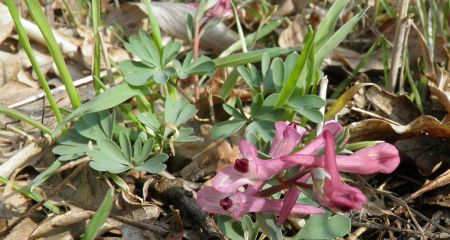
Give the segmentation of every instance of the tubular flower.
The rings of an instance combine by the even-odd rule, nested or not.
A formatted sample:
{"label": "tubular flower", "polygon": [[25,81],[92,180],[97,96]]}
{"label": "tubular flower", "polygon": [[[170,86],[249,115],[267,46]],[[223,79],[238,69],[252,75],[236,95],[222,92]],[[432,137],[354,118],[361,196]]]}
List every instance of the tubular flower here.
{"label": "tubular flower", "polygon": [[298,146],[303,135],[306,131],[306,129],[302,127],[295,124],[296,123],[289,124],[285,122],[275,122],[276,133],[272,142],[270,150],[270,155],[274,158],[278,158],[290,154],[296,146]]}
{"label": "tubular flower", "polygon": [[[247,191],[255,193],[254,192],[258,191],[265,181],[284,170],[296,165],[299,163],[282,161],[280,159],[262,160],[257,157],[257,149],[247,141],[244,140],[240,142],[239,147],[242,157],[241,159],[237,159],[233,167],[228,167],[217,173],[215,177],[212,180],[214,188],[225,193],[231,193],[236,191],[243,186],[247,186]],[[314,156],[301,156],[304,158],[312,158],[309,160],[313,162]]]}
{"label": "tubular flower", "polygon": [[[280,211],[282,207],[282,202],[277,200],[272,200],[261,197],[252,196],[248,193],[237,192],[233,194],[229,194],[218,191],[212,187],[205,187],[198,191],[197,204],[201,210],[211,213],[231,216],[234,220],[238,220],[244,215],[251,212],[272,212],[276,213]],[[323,213],[323,210],[313,206],[299,204],[295,204],[290,213],[295,214],[319,214]]]}
{"label": "tubular flower", "polygon": [[[344,212],[352,210],[360,210],[367,200],[364,194],[358,189],[345,184],[342,181],[337,168],[336,159],[334,139],[333,138],[332,133],[326,130],[323,134],[325,141],[325,149],[324,166],[323,168],[329,176],[324,179],[323,189],[318,189],[317,184],[314,184],[314,190],[319,201],[322,205],[334,211],[340,211]],[[313,170],[313,178],[317,178]]]}

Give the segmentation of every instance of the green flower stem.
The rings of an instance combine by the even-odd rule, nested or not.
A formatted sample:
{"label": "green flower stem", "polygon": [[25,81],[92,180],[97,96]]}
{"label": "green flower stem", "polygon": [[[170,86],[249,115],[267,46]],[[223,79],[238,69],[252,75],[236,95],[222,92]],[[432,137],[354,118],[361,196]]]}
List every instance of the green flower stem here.
{"label": "green flower stem", "polygon": [[39,65],[35,56],[29,40],[25,30],[23,26],[17,9],[15,5],[13,0],[7,0],[6,3],[9,9],[12,18],[14,22],[16,27],[16,31],[19,36],[19,41],[21,45],[24,49],[32,65],[32,67],[35,72],[39,82],[41,86],[44,91],[49,102],[51,108],[56,118],[57,122],[62,122],[62,115],[51,92],[49,87]]}
{"label": "green flower stem", "polygon": [[38,26],[47,44],[48,49],[57,67],[62,81],[66,89],[71,102],[73,108],[78,108],[81,104],[79,95],[76,89],[73,84],[73,81],[71,77],[68,69],[65,63],[64,58],[53,34],[51,29],[41,8],[39,1],[35,0],[27,0],[25,2],[31,15]]}
{"label": "green flower stem", "polygon": [[3,114],[4,114],[10,117],[27,123],[34,127],[35,127],[48,134],[51,135],[52,133],[51,129],[48,128],[39,122],[32,119],[20,112],[16,110],[7,108],[8,107],[0,106],[0,113]]}
{"label": "green flower stem", "polygon": [[[101,42],[99,34],[100,18],[101,13],[100,6],[100,0],[93,0],[92,3],[92,19],[93,25],[94,41],[94,50],[92,71],[93,79],[101,79],[100,75],[101,65]],[[97,81],[94,81],[94,86],[97,94],[99,93],[100,89],[100,87]]]}

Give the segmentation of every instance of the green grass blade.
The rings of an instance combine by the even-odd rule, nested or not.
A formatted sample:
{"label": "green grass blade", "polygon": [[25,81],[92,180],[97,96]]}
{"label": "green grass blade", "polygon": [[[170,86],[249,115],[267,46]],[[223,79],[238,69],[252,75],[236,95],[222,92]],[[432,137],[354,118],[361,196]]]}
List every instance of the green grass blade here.
{"label": "green grass blade", "polygon": [[[37,202],[39,202],[43,200],[43,198],[38,192],[34,191],[29,191],[25,188],[23,188],[15,184],[10,182],[11,181],[5,178],[1,177],[0,178],[0,185],[3,184],[10,184],[11,187],[16,191],[20,193],[26,197],[32,199]],[[43,206],[55,214],[59,214],[60,212],[59,208],[56,206],[52,204],[47,201],[47,202],[44,203]]]}
{"label": "green grass blade", "polygon": [[152,30],[152,35],[153,39],[157,45],[160,52],[162,51],[163,47],[162,39],[159,25],[153,11],[150,3],[148,0],[144,0],[144,4],[146,5],[147,13],[150,23]]}
{"label": "green grass blade", "polygon": [[219,94],[223,99],[226,99],[235,87],[238,77],[240,76],[237,70],[237,68],[234,68],[227,78],[224,84],[221,88]]}
{"label": "green grass blade", "polygon": [[16,110],[7,108],[8,107],[0,106],[0,113],[3,114],[7,115],[9,117],[25,122],[29,124],[34,127],[38,128],[39,129],[43,132],[51,135],[52,133],[52,131],[48,128],[39,122],[32,119],[20,112]]}
{"label": "green grass blade", "polygon": [[[274,30],[282,23],[280,19],[276,21],[272,21],[267,24],[267,25],[263,26],[259,32],[252,33],[247,35],[245,39],[246,44],[251,44],[253,41],[258,40],[266,36],[272,32]],[[237,41],[234,43],[225,50],[220,54],[220,57],[223,57],[228,56],[234,52],[237,51],[242,48],[242,43],[241,41]]]}
{"label": "green grass blade", "polygon": [[92,17],[94,40],[94,52],[92,62],[93,66],[92,67],[92,74],[94,81],[94,86],[97,93],[98,94],[101,88],[98,83],[101,79],[100,75],[101,67],[101,40],[99,35],[100,19],[101,11],[100,4],[100,0],[93,0],[92,3]]}
{"label": "green grass blade", "polygon": [[316,45],[318,49],[315,56],[315,68],[319,68],[322,63],[324,59],[328,56],[331,51],[337,47],[352,30],[354,27],[364,15],[367,10],[367,9],[359,13],[351,19],[345,24],[332,36],[325,42],[323,44],[317,45],[316,43]]}
{"label": "green grass blade", "polygon": [[409,64],[408,58],[405,58],[405,67],[406,77],[409,83],[414,97],[414,101],[415,101],[417,106],[422,114],[424,113],[422,103],[422,98],[420,94],[413,78],[413,76],[410,69]]}
{"label": "green grass blade", "polygon": [[41,8],[39,1],[35,0],[24,1],[27,5],[29,12],[34,20],[38,26],[47,44],[48,49],[57,67],[63,83],[65,87],[73,108],[76,108],[81,105],[80,97],[74,85],[68,69],[65,63],[64,58],[58,45],[56,41],[50,26],[47,21],[46,17]]}
{"label": "green grass blade", "polygon": [[233,54],[227,57],[217,58],[213,60],[217,68],[234,66],[243,65],[247,64],[261,61],[262,55],[267,52],[271,58],[278,57],[276,56],[286,55],[290,53],[300,49],[290,48],[285,48],[275,47],[273,48],[262,49],[246,52],[248,53],[241,53]]}
{"label": "green grass blade", "polygon": [[53,164],[49,166],[46,170],[42,172],[37,176],[34,178],[30,185],[30,190],[33,191],[39,186],[43,183],[55,173],[56,173],[61,166],[62,166],[62,162],[58,160],[56,160]]}
{"label": "green grass blade", "polygon": [[98,234],[110,213],[113,205],[114,195],[114,189],[110,188],[106,194],[99,208],[96,213],[91,219],[89,223],[83,236],[82,240],[91,240],[95,239],[96,235]]}
{"label": "green grass blade", "polygon": [[235,6],[233,2],[234,1],[230,1],[233,12],[235,18],[236,24],[238,31],[243,52],[245,53],[248,52],[247,45],[242,28],[238,14]]}
{"label": "green grass blade", "polygon": [[333,5],[330,8],[325,16],[322,20],[316,32],[315,43],[316,45],[320,45],[327,41],[329,39],[333,32],[340,14],[350,0],[340,0],[338,1],[334,1]]}
{"label": "green grass blade", "polygon": [[49,87],[38,63],[25,30],[20,19],[20,16],[16,7],[13,0],[7,0],[6,3],[9,9],[9,11],[14,22],[16,27],[16,31],[19,37],[19,41],[21,45],[24,49],[32,65],[32,67],[35,72],[39,82],[41,86],[44,91],[49,102],[51,108],[58,122],[62,122],[62,115],[51,92]]}
{"label": "green grass blade", "polygon": [[301,73],[302,73],[311,50],[313,46],[314,38],[314,34],[310,26],[305,38],[305,44],[300,56],[293,70],[284,84],[282,88],[275,104],[276,108],[282,107],[288,100],[295,89]]}

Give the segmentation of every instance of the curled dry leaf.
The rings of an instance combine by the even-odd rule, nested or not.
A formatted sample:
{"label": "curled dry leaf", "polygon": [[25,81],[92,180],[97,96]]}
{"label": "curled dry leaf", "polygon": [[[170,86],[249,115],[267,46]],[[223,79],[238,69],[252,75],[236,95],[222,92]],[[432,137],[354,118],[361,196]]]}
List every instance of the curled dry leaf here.
{"label": "curled dry leaf", "polygon": [[3,16],[1,17],[0,18],[0,43],[1,43],[8,37],[9,37],[13,29],[14,25],[14,24],[11,18],[9,17],[2,17],[5,16],[9,16],[9,11],[7,7],[5,5],[1,4],[0,5],[0,16]]}
{"label": "curled dry leaf", "polygon": [[387,121],[376,119],[371,119],[365,120],[351,124],[348,127],[351,137],[350,141],[354,142],[370,140],[382,140],[391,141],[419,136],[428,136],[446,138],[450,138],[450,124],[445,124],[431,116],[425,115],[416,119],[407,125],[397,125],[389,123]]}
{"label": "curled dry leaf", "polygon": [[378,87],[371,87],[366,93],[366,97],[370,103],[372,103],[382,114],[386,116],[390,119],[395,121],[401,124],[407,124],[415,119],[420,116],[420,112],[410,100],[407,96],[403,95],[395,95],[388,92]]}
{"label": "curled dry leaf", "polygon": [[[30,239],[35,239],[43,237],[48,237],[70,230],[75,230],[73,225],[84,222],[86,220],[90,218],[96,213],[92,211],[84,210],[77,208],[75,208],[63,214],[50,217],[40,223],[38,227],[31,233]],[[81,232],[84,228],[84,224],[77,227],[82,227]]]}

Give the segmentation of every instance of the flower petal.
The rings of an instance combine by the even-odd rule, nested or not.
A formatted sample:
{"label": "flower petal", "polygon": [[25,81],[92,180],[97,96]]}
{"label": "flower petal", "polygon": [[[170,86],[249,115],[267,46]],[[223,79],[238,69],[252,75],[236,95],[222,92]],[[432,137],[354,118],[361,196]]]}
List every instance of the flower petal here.
{"label": "flower petal", "polygon": [[283,224],[287,218],[289,216],[292,209],[296,203],[297,200],[299,195],[300,195],[300,191],[296,186],[292,186],[286,195],[283,200],[283,204],[279,214],[279,217],[277,221],[277,224]]}
{"label": "flower petal", "polygon": [[256,182],[246,177],[246,174],[241,173],[237,171],[232,167],[228,167],[218,172],[216,175],[212,180],[214,188],[223,193],[231,193],[235,192],[241,187],[247,184],[253,184]]}
{"label": "flower petal", "polygon": [[[323,137],[323,133],[322,134],[318,136],[315,140],[310,143],[303,149],[299,152],[297,153],[302,154],[311,154],[315,155],[318,151],[324,147],[325,143],[325,141]],[[331,134],[334,138],[343,131],[343,128],[338,122],[334,121],[327,121],[325,124],[323,132],[327,131]]]}
{"label": "flower petal", "polygon": [[198,207],[203,211],[211,213],[226,215],[229,215],[229,213],[223,209],[220,205],[220,200],[228,196],[227,195],[218,191],[212,187],[204,187],[197,192],[197,198],[196,202]]}
{"label": "flower petal", "polygon": [[337,156],[337,164],[340,171],[351,173],[357,173],[366,175],[376,173],[383,173],[387,174],[393,172],[398,166],[400,162],[400,159],[398,151],[393,145],[386,143],[381,143],[371,147],[364,148],[360,150],[349,156]]}
{"label": "flower petal", "polygon": [[285,122],[276,122],[275,124],[276,132],[270,150],[270,155],[274,158],[278,158],[282,156],[285,156],[291,153],[295,147],[299,144],[302,136],[306,131],[306,129],[292,125],[292,126]]}

